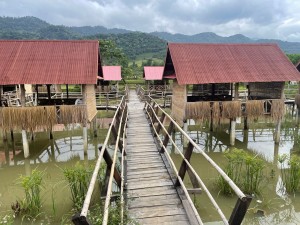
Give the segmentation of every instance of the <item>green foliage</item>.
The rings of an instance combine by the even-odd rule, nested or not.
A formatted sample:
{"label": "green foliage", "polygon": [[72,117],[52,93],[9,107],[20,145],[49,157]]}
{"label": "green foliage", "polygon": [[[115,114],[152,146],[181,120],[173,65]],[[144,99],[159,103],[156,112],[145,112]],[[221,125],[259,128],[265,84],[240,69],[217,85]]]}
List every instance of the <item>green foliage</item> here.
{"label": "green foliage", "polygon": [[291,62],[295,65],[300,61],[300,54],[287,54],[287,55]]}
{"label": "green foliage", "polygon": [[87,167],[87,168],[82,165],[78,163],[76,163],[76,165],[72,168],[67,168],[63,169],[63,173],[68,184],[71,192],[72,199],[74,206],[76,209],[80,209],[82,207],[89,184],[93,170],[93,168],[91,167]]}
{"label": "green foliage", "polygon": [[38,37],[39,39],[58,40],[68,40],[77,39],[80,37],[78,36],[77,36],[66,28],[67,27],[61,26],[57,26],[51,25],[44,28],[41,28],[38,32]]}
{"label": "green foliage", "polygon": [[[285,154],[282,155],[278,157],[278,161],[280,164],[280,169],[282,181],[283,187],[282,185],[282,189],[284,192],[284,187],[287,193],[291,193],[295,192],[299,190],[300,178],[300,157],[295,155],[290,158]],[[288,169],[283,165],[287,163],[289,167]]]}
{"label": "green foliage", "polygon": [[[16,210],[20,210],[21,214],[25,214],[27,216],[35,217],[39,215],[41,209],[42,203],[41,199],[42,179],[44,173],[41,171],[36,170],[38,169],[34,169],[31,174],[31,175],[27,176],[23,176],[21,175],[19,179],[20,179],[21,186],[23,187],[25,194],[25,198],[21,203],[21,205],[19,209]],[[17,204],[15,205],[18,205],[18,201]]]}
{"label": "green foliage", "polygon": [[[254,194],[254,193],[258,194],[260,191],[260,186],[263,179],[263,173],[264,165],[263,160],[256,155],[254,156],[242,150],[237,149],[233,149],[233,150],[225,152],[225,157],[227,158],[228,162],[225,168],[226,173],[233,181],[236,185],[240,187],[242,191],[248,194]],[[220,192],[226,195],[231,195],[234,193],[233,191],[223,177],[219,176],[217,183],[219,188],[220,188]]]}
{"label": "green foliage", "polygon": [[162,55],[158,54],[163,52],[165,55],[166,47],[166,41],[163,40],[157,37],[153,36],[149,34],[138,32],[130,32],[132,33],[118,34],[109,34],[111,35],[100,34],[87,37],[90,39],[99,39],[110,40],[114,41],[119,48],[122,49],[125,54],[129,59],[134,60],[135,60],[137,56],[146,53],[157,54],[161,57],[162,61],[164,59],[164,55]]}
{"label": "green foliage", "polygon": [[[123,220],[123,224],[121,220],[121,210],[122,206],[119,200],[115,201],[117,202],[112,202],[109,208],[108,220],[110,225],[129,224],[133,225],[137,224],[135,225],[139,224],[133,220],[129,217],[128,212],[124,206]],[[88,217],[92,224],[99,225],[101,225],[103,220],[104,207],[102,203],[101,205],[98,204],[92,208]]]}

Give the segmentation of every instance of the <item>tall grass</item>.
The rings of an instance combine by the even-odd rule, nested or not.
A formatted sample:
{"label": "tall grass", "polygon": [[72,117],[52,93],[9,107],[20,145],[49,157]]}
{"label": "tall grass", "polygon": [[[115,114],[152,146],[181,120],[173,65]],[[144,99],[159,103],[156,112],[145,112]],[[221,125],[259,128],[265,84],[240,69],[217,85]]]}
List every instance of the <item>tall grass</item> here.
{"label": "tall grass", "polygon": [[64,176],[68,183],[69,188],[70,188],[72,200],[75,208],[80,209],[81,208],[85,198],[86,192],[87,192],[91,176],[93,171],[91,167],[85,167],[79,163],[75,163],[77,164],[72,168],[67,168],[63,169],[63,172]]}
{"label": "tall grass", "polygon": [[[282,190],[284,190],[288,193],[292,193],[297,191],[298,189],[299,191],[300,177],[300,157],[294,155],[290,158],[285,154],[282,155],[278,157],[278,161],[280,165],[280,171],[283,187],[282,185]],[[284,163],[285,165],[286,162],[289,167],[290,168],[285,168]]]}
{"label": "tall grass", "polygon": [[[257,155],[253,155],[246,152],[242,150],[237,149],[233,149],[225,152],[225,156],[228,160],[225,169],[226,174],[239,186],[242,191],[248,194],[252,194],[256,193],[257,195],[260,191],[260,187],[263,179],[263,174],[264,164],[263,160],[258,157]],[[220,176],[217,181],[217,184],[219,188],[221,193],[227,195],[231,195],[234,193],[226,181]]]}
{"label": "tall grass", "polygon": [[44,172],[34,169],[31,174],[32,175],[26,176],[20,176],[21,185],[23,188],[25,193],[25,197],[23,201],[22,200],[20,208],[21,213],[29,216],[34,217],[38,216],[41,210],[42,204],[41,198],[42,180]]}

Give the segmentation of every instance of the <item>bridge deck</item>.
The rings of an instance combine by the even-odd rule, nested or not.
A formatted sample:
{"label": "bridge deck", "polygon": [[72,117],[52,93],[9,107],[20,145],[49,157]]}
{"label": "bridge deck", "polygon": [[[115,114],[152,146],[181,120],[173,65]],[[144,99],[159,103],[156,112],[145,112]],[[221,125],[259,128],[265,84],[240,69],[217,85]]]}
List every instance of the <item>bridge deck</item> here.
{"label": "bridge deck", "polygon": [[140,102],[135,91],[131,91],[129,95],[129,100],[128,107],[129,117],[127,133],[127,154],[126,158],[127,166],[127,185],[128,207],[129,215],[134,219],[141,224],[190,224],[185,210],[175,188],[171,178],[155,143],[150,130],[150,127],[143,111],[143,103]]}

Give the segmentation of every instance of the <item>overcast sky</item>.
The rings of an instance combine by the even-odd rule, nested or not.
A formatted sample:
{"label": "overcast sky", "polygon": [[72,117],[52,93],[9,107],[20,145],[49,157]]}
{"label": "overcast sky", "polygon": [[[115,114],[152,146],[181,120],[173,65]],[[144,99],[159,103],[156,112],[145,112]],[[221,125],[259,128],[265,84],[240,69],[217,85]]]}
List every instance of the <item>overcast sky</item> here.
{"label": "overcast sky", "polygon": [[92,26],[101,25],[110,28],[121,28],[146,32],[157,31],[165,31],[173,33],[194,34],[204,32],[214,32],[220,35],[225,36],[237,34],[243,34],[249,37],[256,38],[273,38],[291,41],[300,41],[300,0],[0,0],[0,16],[11,16],[15,17],[28,16],[34,16],[56,25],[77,26],[91,25]]}

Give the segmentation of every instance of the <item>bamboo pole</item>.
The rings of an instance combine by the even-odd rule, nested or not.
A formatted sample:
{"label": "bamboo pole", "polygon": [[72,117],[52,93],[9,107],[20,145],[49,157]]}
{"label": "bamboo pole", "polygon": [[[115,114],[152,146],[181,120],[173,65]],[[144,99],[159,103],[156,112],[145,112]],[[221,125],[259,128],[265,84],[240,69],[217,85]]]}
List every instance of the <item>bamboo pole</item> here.
{"label": "bamboo pole", "polygon": [[236,127],[236,121],[237,120],[234,119],[230,120],[230,145],[233,146],[235,145]]}
{"label": "bamboo pole", "polygon": [[[198,146],[183,130],[174,120],[171,116],[170,116],[158,105],[160,111],[165,114],[171,122],[172,122],[179,132],[181,132],[194,146],[194,150],[196,150],[203,155],[206,160],[215,168],[228,184],[233,190],[240,199],[244,199],[248,198],[246,196],[239,188],[228,176],[209,156],[205,153],[205,151]],[[187,162],[187,165],[191,168],[192,168],[189,162]],[[177,149],[178,153],[182,155],[182,154],[179,149]],[[176,143],[171,139],[171,141],[174,145]],[[167,132],[165,128],[163,126],[164,131]],[[150,96],[151,101],[153,101],[153,100]],[[147,105],[150,105],[148,102]],[[196,174],[195,174],[195,175],[199,176]]]}
{"label": "bamboo pole", "polygon": [[[86,217],[87,215],[91,199],[94,189],[95,185],[97,181],[97,177],[101,166],[101,164],[103,157],[104,152],[108,143],[112,127],[116,119],[117,114],[120,109],[120,105],[121,105],[120,103],[114,115],[111,125],[108,130],[107,135],[105,139],[104,143],[102,147],[96,163],[95,168],[93,172],[85,199],[83,205],[80,215],[80,217]],[[121,102],[123,102],[124,101],[124,97],[123,97]]]}

